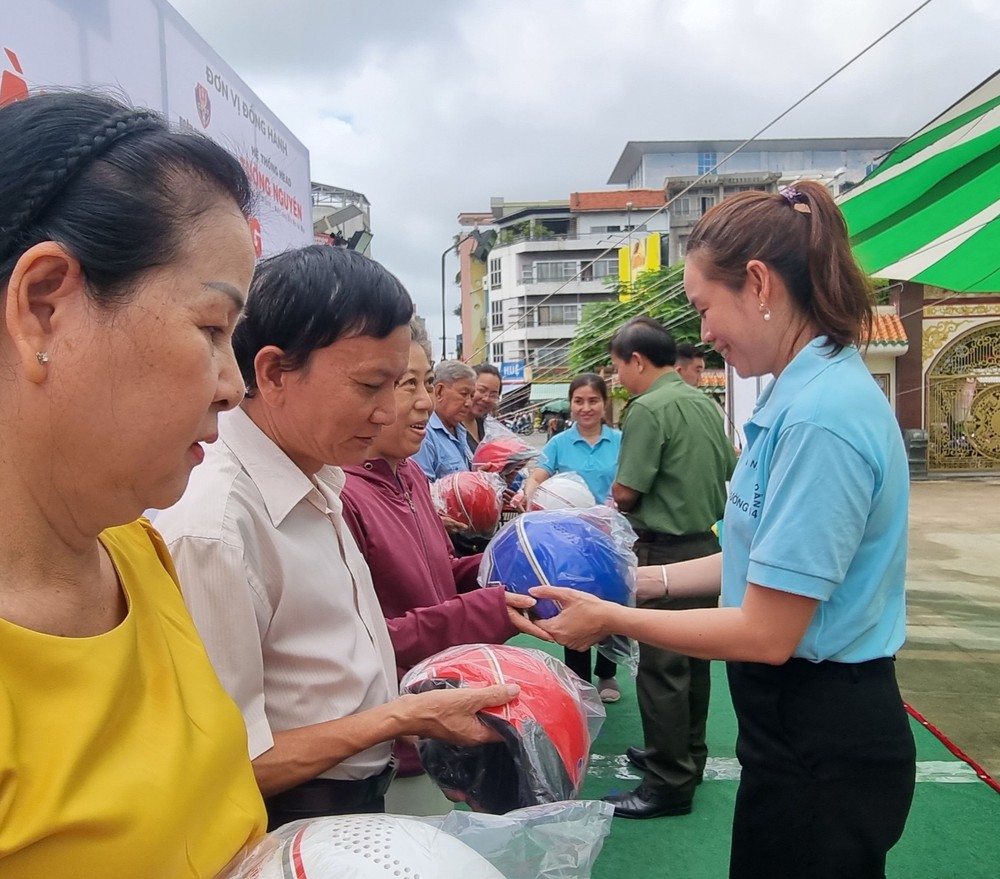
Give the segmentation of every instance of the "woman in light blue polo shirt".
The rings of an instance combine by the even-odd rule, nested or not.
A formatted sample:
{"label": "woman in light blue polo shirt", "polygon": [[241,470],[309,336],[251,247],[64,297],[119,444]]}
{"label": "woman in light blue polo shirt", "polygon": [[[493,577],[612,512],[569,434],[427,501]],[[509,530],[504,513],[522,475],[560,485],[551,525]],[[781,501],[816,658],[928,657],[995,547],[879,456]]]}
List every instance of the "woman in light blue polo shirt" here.
{"label": "woman in light blue polo shirt", "polygon": [[907,538],[908,469],[898,422],[855,347],[870,335],[872,311],[868,283],[853,259],[843,218],[824,186],[806,180],[778,193],[748,192],[731,197],[705,214],[688,238],[685,283],[688,298],[701,317],[702,335],[742,377],[774,375],[745,428],[747,443],[730,484],[721,555],[639,571],[641,597],[702,595],[721,586],[723,607],[682,611],[638,610],[604,603],[572,590],[538,587],[532,594],[562,601],[561,614],[542,625],[560,642],[578,649],[613,632],[703,658],[725,659],[738,723],[737,753],[742,769],[734,816],[730,879],[884,877],[887,853],[902,834],[914,791],[915,747],[894,674],[893,659],[905,636],[904,586]]}
{"label": "woman in light blue polo shirt", "polygon": [[[531,473],[525,485],[525,496],[528,506],[536,488],[557,473],[575,472],[583,478],[598,504],[602,504],[609,496],[616,471],[622,432],[605,424],[604,415],[608,399],[606,382],[596,373],[583,373],[572,380],[569,389],[570,414],[574,424],[569,429],[555,435],[544,446],[535,469]],[[617,702],[620,698],[620,689],[615,679],[616,664],[599,652],[593,670],[598,679],[598,693],[604,702]],[[577,651],[566,648],[565,664],[585,681],[591,682],[591,650]]]}

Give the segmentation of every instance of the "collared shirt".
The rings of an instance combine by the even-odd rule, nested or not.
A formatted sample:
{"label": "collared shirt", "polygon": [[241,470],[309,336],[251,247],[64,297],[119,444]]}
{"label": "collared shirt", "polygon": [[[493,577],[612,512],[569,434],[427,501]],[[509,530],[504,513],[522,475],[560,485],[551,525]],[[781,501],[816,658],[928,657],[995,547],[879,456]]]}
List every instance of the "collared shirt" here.
{"label": "collared shirt", "polygon": [[[220,440],[210,447],[178,504],[158,515],[156,525],[167,540],[177,568],[186,601],[220,679],[243,713],[252,759],[273,747],[273,733],[342,717],[386,703],[397,693],[394,652],[366,564],[343,519],[340,496],[345,474],[337,467],[324,467],[310,480],[240,409],[219,416]],[[339,779],[362,779],[381,772],[389,760],[391,744],[385,742],[349,758],[321,776]]]}
{"label": "collared shirt", "polygon": [[468,432],[463,424],[458,423],[454,434],[447,428],[436,413],[432,413],[428,421],[426,432],[420,448],[410,459],[417,463],[431,482],[453,472],[471,469],[472,454],[468,444]]}
{"label": "collared shirt", "polygon": [[622,432],[604,424],[597,440],[593,445],[581,436],[576,425],[552,437],[542,449],[537,466],[552,475],[563,472],[576,472],[583,478],[598,504],[604,503],[608,498],[618,462]]}
{"label": "collared shirt", "polygon": [[831,358],[825,337],[809,343],[764,391],[745,430],[747,442],[732,481],[723,534],[723,605],[741,606],[748,582],[819,600],[819,606],[794,656],[816,661],[829,660],[854,663],[891,655],[902,645],[905,633],[904,591],[909,480],[905,451],[897,420],[856,349],[850,346]]}
{"label": "collared shirt", "polygon": [[616,481],[642,495],[627,517],[635,528],[673,535],[707,533],[724,512],[726,496],[725,482],[733,472],[736,456],[712,401],[702,393],[686,384],[678,373],[670,371],[657,378],[647,391],[632,400],[625,419]]}

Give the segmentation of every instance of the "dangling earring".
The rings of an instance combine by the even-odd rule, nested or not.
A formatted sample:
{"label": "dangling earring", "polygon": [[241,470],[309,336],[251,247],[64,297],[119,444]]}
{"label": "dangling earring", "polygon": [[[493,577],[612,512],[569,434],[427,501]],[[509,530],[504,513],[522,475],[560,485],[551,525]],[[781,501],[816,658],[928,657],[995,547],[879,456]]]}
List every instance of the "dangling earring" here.
{"label": "dangling earring", "polygon": [[47,364],[49,361],[49,356],[47,352],[40,352],[36,352],[36,358],[39,364]]}
{"label": "dangling earring", "polygon": [[759,309],[762,313],[762,316],[765,321],[769,321],[771,318],[771,311],[763,302],[759,302]]}

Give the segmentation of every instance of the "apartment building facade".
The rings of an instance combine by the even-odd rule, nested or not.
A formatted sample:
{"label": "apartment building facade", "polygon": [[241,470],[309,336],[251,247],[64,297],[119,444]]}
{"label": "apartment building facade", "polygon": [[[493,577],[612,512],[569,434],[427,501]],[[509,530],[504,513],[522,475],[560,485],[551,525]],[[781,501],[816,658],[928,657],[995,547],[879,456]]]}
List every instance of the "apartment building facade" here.
{"label": "apartment building facade", "polygon": [[835,196],[856,184],[877,165],[881,157],[901,141],[899,137],[870,137],[866,138],[810,138],[757,140],[725,160],[742,142],[729,140],[628,142],[609,178],[609,184],[625,184],[631,187],[663,187],[669,203],[669,245],[665,259],[671,264],[684,258],[688,236],[700,217],[710,208],[726,197],[745,190],[775,191],[797,180],[813,179],[825,184]]}
{"label": "apartment building facade", "polygon": [[[569,346],[584,305],[613,297],[613,285],[618,276],[618,247],[627,246],[631,238],[667,230],[663,191],[619,191],[574,193],[565,201],[535,203],[491,201],[497,239],[486,258],[484,285],[486,308],[483,359],[498,365],[509,384],[558,381],[569,376],[568,358]],[[479,362],[471,350],[466,354],[469,362]],[[466,309],[463,295],[463,318]]]}

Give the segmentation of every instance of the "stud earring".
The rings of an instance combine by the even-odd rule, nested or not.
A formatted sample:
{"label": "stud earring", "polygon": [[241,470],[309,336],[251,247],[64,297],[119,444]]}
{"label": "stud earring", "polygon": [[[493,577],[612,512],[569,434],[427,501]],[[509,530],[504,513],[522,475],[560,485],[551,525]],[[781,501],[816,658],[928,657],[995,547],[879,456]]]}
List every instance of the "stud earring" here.
{"label": "stud earring", "polygon": [[45,364],[49,362],[49,356],[47,352],[38,351],[40,352],[36,352],[36,358],[39,364]]}

